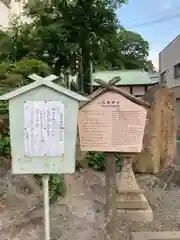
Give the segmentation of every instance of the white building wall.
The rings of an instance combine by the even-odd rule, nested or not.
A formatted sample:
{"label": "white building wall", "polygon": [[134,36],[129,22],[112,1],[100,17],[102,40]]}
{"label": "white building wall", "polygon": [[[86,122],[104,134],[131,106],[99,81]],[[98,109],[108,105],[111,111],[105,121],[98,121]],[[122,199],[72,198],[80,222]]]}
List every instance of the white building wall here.
{"label": "white building wall", "polygon": [[11,17],[16,16],[20,17],[20,21],[21,19],[22,21],[26,19],[25,18],[23,14],[21,13],[23,13],[23,9],[25,2],[26,1],[22,1],[18,2],[14,0],[12,0],[10,6],[10,14],[9,18],[13,18]]}
{"label": "white building wall", "polygon": [[134,86],[133,89],[133,95],[134,95],[137,96],[135,95],[139,96],[143,96],[145,93],[145,86]]}
{"label": "white building wall", "polygon": [[22,21],[25,21],[26,19],[23,15],[23,8],[25,1],[22,1],[18,2],[14,0],[12,0],[9,5],[9,7],[5,5],[5,4],[0,1],[0,27],[2,30],[6,30],[9,24],[15,16],[16,17],[20,17],[21,22]]}
{"label": "white building wall", "polygon": [[8,26],[9,20],[9,16],[10,10],[4,3],[0,2],[0,29],[5,30]]}
{"label": "white building wall", "polygon": [[163,73],[165,74],[165,78],[166,84],[169,88],[175,87],[180,85],[180,77],[175,78],[174,73],[174,67],[176,64],[180,64],[180,35],[178,35],[173,41],[162,50],[159,54],[159,71],[161,75],[161,78]]}

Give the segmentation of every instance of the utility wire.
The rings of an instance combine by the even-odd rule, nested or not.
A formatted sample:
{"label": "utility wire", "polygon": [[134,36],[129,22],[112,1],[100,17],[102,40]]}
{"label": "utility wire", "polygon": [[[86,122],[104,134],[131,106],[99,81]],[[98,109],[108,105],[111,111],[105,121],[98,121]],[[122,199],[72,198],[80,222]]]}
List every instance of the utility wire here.
{"label": "utility wire", "polygon": [[167,17],[167,16],[154,20],[144,22],[137,24],[128,25],[125,27],[130,28],[134,28],[146,26],[156,24],[165,22],[170,21],[175,19],[180,18],[180,13],[177,14],[172,16]]}
{"label": "utility wire", "polygon": [[[149,15],[148,14],[145,18],[144,16],[143,19],[136,21],[136,22],[135,24],[133,20],[133,23],[132,21],[127,25],[129,26],[142,24],[140,23],[143,22],[147,20],[148,21],[153,21],[153,19],[161,16],[162,17],[168,17],[169,13],[168,15],[169,12],[171,14],[170,17],[172,17],[172,13],[175,14],[176,12],[176,14],[180,13],[180,5],[175,5],[177,6],[174,6],[168,9],[157,11],[153,12],[153,14]],[[178,9],[178,13],[177,11]]]}

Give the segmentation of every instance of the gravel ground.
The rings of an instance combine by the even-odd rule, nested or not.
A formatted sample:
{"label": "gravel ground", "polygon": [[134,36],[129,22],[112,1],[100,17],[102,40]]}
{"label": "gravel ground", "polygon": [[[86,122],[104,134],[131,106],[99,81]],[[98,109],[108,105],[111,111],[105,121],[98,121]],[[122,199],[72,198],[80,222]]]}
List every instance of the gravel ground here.
{"label": "gravel ground", "polygon": [[[52,240],[67,240],[71,239],[76,240],[104,239],[103,223],[104,221],[105,183],[103,174],[97,173],[87,169],[86,171],[77,173],[66,177],[66,183],[68,183],[69,189],[67,196],[51,207],[51,234]],[[117,239],[124,240],[130,237],[132,231],[170,231],[174,230],[178,231],[180,227],[180,187],[170,181],[165,189],[165,182],[155,176],[145,175],[137,175],[137,179],[141,188],[145,189],[145,194],[154,213],[154,220],[148,223],[136,222],[137,223],[121,221],[120,217],[117,220]],[[28,216],[21,219],[20,224],[16,226],[12,226],[5,231],[0,231],[0,239],[5,240],[39,240],[43,239],[43,212],[41,208],[38,210],[34,211]],[[5,213],[1,212],[1,220],[5,217]]]}
{"label": "gravel ground", "polygon": [[[123,240],[128,239],[129,231],[133,232],[154,231],[179,231],[180,227],[180,187],[173,184],[169,184],[167,191],[163,189],[165,183],[156,178],[156,177],[145,175],[143,176],[137,176],[137,179],[142,189],[145,189],[145,194],[151,207],[153,211],[153,221],[145,223],[139,222],[133,223],[135,222],[123,222],[118,219],[118,223],[119,229],[123,232],[119,239]],[[129,225],[127,228],[127,224]]]}

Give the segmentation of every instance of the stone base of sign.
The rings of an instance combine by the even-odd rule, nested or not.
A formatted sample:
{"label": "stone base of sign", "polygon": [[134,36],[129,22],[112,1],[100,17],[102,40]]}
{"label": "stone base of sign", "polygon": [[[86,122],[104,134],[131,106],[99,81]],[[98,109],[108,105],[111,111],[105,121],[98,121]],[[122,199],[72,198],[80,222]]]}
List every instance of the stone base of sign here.
{"label": "stone base of sign", "polygon": [[117,216],[118,216],[125,221],[130,221],[128,220],[132,221],[137,222],[143,221],[141,222],[149,222],[153,221],[153,213],[151,208],[148,204],[148,208],[146,209],[136,209],[138,210],[134,209],[133,210],[131,209],[117,209]]}
{"label": "stone base of sign", "polygon": [[117,211],[119,216],[125,220],[138,221],[152,221],[153,219],[153,213],[151,208],[148,203],[148,202],[138,184],[132,169],[132,159],[134,158],[130,157],[132,158],[128,158],[124,161],[124,165],[118,179],[117,180],[117,199],[116,197],[117,205]]}
{"label": "stone base of sign", "polygon": [[132,240],[179,240],[180,238],[180,231],[175,231],[177,232],[140,232],[132,233]]}
{"label": "stone base of sign", "polygon": [[120,209],[147,209],[149,205],[147,201],[147,200],[143,194],[135,195],[134,193],[132,194],[128,194],[124,195],[122,194],[117,196],[117,208]]}

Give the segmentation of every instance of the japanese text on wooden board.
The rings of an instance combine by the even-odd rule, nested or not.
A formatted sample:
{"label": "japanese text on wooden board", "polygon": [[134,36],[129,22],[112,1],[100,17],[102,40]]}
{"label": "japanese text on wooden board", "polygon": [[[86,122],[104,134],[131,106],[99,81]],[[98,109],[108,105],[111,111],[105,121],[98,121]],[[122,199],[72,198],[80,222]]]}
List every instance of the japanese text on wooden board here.
{"label": "japanese text on wooden board", "polygon": [[80,111],[79,118],[79,125],[81,148],[82,151],[97,151],[120,152],[140,152],[142,148],[142,142],[143,138],[146,119],[146,109],[128,100],[121,96],[116,95],[114,100],[110,93],[110,96],[107,95],[107,99],[102,98],[86,106]]}

